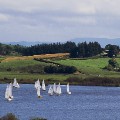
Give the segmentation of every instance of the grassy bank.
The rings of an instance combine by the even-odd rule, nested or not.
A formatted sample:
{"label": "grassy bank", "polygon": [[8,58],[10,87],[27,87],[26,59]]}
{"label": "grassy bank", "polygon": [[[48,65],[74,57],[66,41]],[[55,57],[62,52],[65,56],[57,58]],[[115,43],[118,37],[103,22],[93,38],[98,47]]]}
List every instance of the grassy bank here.
{"label": "grassy bank", "polygon": [[[16,77],[19,83],[34,83],[38,78],[41,80],[45,80],[47,84],[56,82],[61,82],[61,84],[65,84],[68,82],[70,82],[70,84],[77,85],[92,85],[111,86],[120,86],[120,76],[119,72],[109,71],[102,69],[106,66],[107,66],[109,58],[88,59],[54,59],[56,58],[52,59],[49,58],[50,63],[48,62],[44,62],[38,61],[31,59],[25,59],[13,60],[7,61],[5,60],[0,63],[0,83],[4,83],[13,82],[13,79]],[[50,65],[55,65],[52,63],[62,64],[60,65],[74,66],[76,67],[78,71],[76,73],[72,74],[48,74],[44,73],[44,67]],[[120,65],[120,59],[118,58],[117,57],[117,61]]]}
{"label": "grassy bank", "polygon": [[110,86],[113,87],[111,86],[119,87],[120,85],[120,79],[119,78],[115,78],[103,77],[87,77],[83,79],[82,79],[78,77],[71,77],[67,79],[66,78],[66,82],[68,82],[72,84],[73,85],[89,86]]}
{"label": "grassy bank", "polygon": [[[95,76],[99,75],[103,77],[113,77],[118,78],[120,77],[120,73],[118,72],[104,70],[103,68],[108,65],[108,60],[111,58],[99,58],[97,59],[92,59],[78,60],[80,59],[76,60],[69,59],[63,60],[55,60],[54,62],[65,65],[69,65],[67,66],[71,65],[75,66],[81,73],[86,75],[86,76],[88,75]],[[117,61],[120,65],[120,59],[118,58],[117,57]]]}

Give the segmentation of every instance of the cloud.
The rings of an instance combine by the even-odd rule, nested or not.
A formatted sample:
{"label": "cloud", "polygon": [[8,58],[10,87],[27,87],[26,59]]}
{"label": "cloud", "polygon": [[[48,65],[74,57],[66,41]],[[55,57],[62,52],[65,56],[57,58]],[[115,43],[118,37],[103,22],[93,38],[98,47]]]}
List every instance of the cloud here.
{"label": "cloud", "polygon": [[82,2],[82,0],[76,0],[76,2],[72,0],[45,0],[22,0],[18,1],[14,0],[0,0],[0,6],[5,9],[13,10],[18,11],[32,13],[30,12],[41,11],[60,11],[73,12],[83,14],[94,14],[95,12],[95,10],[93,6],[85,3],[88,3],[86,2]]}
{"label": "cloud", "polygon": [[8,21],[10,16],[5,14],[0,13],[0,22],[7,22]]}
{"label": "cloud", "polygon": [[[0,30],[2,35],[1,35],[0,39],[1,41],[4,37],[6,40],[12,39],[10,40],[26,40],[61,40],[61,41],[66,39],[68,40],[75,37],[105,37],[103,36],[112,37],[120,37],[119,31],[120,27],[119,23],[120,19],[120,10],[119,3],[120,5],[120,0],[18,0],[20,1],[14,0],[0,0]],[[5,34],[9,35],[7,36],[3,35]],[[5,24],[2,23],[5,22]]]}
{"label": "cloud", "polygon": [[73,25],[71,24],[75,25],[79,25],[77,24],[82,25],[91,25],[96,24],[96,20],[92,17],[85,16],[81,16],[71,17],[72,16],[67,17],[63,16],[65,17],[53,17],[53,19],[52,20],[58,23],[61,23],[65,25],[65,24],[68,25]]}
{"label": "cloud", "polygon": [[119,14],[120,16],[119,10],[120,12],[120,6],[119,8],[120,1],[118,0],[83,0],[85,1],[81,0],[49,0],[18,0],[20,1],[12,0],[0,0],[0,6],[2,9],[6,9],[18,11],[29,13],[39,11],[58,11],[71,12],[81,14],[97,14],[97,12],[107,13],[112,14]]}
{"label": "cloud", "polygon": [[115,15],[120,16],[120,11],[119,13],[120,9],[120,6],[119,8],[120,1],[118,0],[96,0],[96,2],[94,2],[95,10],[96,8],[97,13],[106,15],[117,16]]}

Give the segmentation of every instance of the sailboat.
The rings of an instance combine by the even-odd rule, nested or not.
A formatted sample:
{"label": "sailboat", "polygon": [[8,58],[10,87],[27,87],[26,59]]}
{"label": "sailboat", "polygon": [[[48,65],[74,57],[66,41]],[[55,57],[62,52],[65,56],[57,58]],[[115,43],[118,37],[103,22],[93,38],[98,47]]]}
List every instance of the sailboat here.
{"label": "sailboat", "polygon": [[44,90],[45,92],[46,89],[44,80],[43,78],[42,85],[42,90]]}
{"label": "sailboat", "polygon": [[8,85],[7,86],[5,93],[5,98],[9,101],[11,101],[13,99],[12,90],[12,83],[11,83]]}
{"label": "sailboat", "polygon": [[40,91],[40,87],[37,87],[37,94],[38,98],[42,98]]}
{"label": "sailboat", "polygon": [[53,92],[56,93],[56,84],[54,82],[53,88]]}
{"label": "sailboat", "polygon": [[8,84],[5,92],[5,98],[8,99],[9,99],[9,86]]}
{"label": "sailboat", "polygon": [[69,82],[67,85],[67,93],[70,94],[71,94],[70,90],[69,89]]}
{"label": "sailboat", "polygon": [[50,85],[48,92],[48,94],[52,96],[53,94],[53,89]]}
{"label": "sailboat", "polygon": [[40,89],[41,87],[39,79],[35,82],[35,86],[36,90],[39,86]]}
{"label": "sailboat", "polygon": [[17,88],[21,88],[20,87],[16,79],[17,78],[14,78],[13,87]]}
{"label": "sailboat", "polygon": [[56,94],[59,95],[62,93],[61,90],[61,88],[60,83],[59,83],[56,90]]}
{"label": "sailboat", "polygon": [[13,99],[12,91],[13,87],[12,83],[11,82],[9,85],[9,94],[12,99]]}

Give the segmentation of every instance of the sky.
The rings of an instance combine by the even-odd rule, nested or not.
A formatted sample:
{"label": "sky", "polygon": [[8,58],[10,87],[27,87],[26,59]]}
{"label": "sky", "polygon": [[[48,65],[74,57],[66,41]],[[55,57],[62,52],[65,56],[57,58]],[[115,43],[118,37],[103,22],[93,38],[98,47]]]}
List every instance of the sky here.
{"label": "sky", "polygon": [[120,38],[120,0],[0,0],[0,42],[21,41],[27,41],[54,42],[61,42],[72,39],[77,38],[86,38],[90,37],[105,38]]}

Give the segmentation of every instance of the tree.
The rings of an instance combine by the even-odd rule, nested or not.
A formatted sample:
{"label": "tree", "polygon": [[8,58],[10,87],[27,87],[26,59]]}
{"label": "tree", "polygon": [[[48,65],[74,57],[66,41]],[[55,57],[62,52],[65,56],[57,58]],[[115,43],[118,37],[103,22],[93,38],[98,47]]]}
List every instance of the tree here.
{"label": "tree", "polygon": [[86,42],[82,43],[78,43],[78,57],[85,57],[86,55]]}
{"label": "tree", "polygon": [[110,70],[118,70],[119,69],[119,65],[115,58],[113,58],[108,61],[108,65],[107,69]]}
{"label": "tree", "polygon": [[90,57],[95,56],[101,53],[102,49],[99,43],[97,42],[92,42],[86,43],[88,42],[84,42],[82,43],[78,43],[77,47],[72,50],[71,53],[71,57],[80,57],[78,58]]}
{"label": "tree", "polygon": [[70,57],[73,58],[78,58],[78,47],[76,46],[75,48],[71,49],[70,53]]}
{"label": "tree", "polygon": [[113,45],[109,44],[105,46],[105,49],[108,50],[108,57],[113,58],[111,57],[117,56],[117,55],[119,52],[119,46],[115,45]]}

